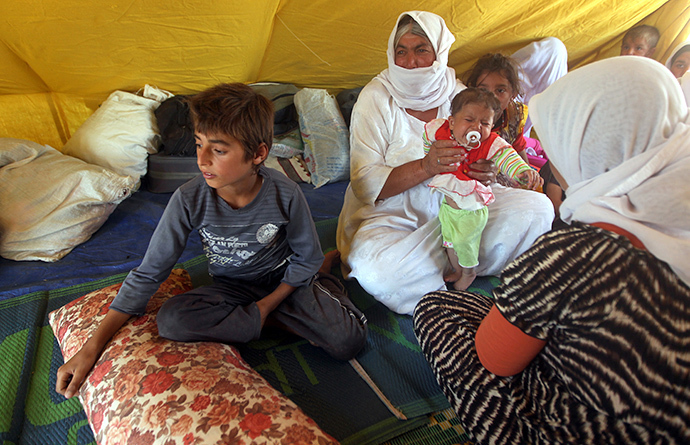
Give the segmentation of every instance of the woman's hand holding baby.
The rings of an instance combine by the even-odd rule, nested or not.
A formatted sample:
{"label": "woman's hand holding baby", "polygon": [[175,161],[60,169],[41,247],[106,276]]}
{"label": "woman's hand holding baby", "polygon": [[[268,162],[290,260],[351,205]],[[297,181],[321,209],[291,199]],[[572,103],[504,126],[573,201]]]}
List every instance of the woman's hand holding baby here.
{"label": "woman's hand holding baby", "polygon": [[446,140],[436,140],[431,146],[427,155],[422,160],[422,166],[425,172],[430,178],[440,173],[452,172],[456,170],[458,165],[466,160],[466,153],[465,149],[457,145],[456,141]]}
{"label": "woman's hand holding baby", "polygon": [[457,170],[457,165],[452,164],[463,162],[466,158],[464,149],[458,146],[452,141],[436,141],[431,146],[426,156],[420,159],[416,159],[394,168],[389,175],[376,200],[379,201],[399,194],[427,180],[440,173],[451,172]]}
{"label": "woman's hand holding baby", "polygon": [[496,165],[493,161],[486,159],[480,159],[470,165],[470,169],[467,175],[485,185],[488,186],[496,181],[498,169]]}

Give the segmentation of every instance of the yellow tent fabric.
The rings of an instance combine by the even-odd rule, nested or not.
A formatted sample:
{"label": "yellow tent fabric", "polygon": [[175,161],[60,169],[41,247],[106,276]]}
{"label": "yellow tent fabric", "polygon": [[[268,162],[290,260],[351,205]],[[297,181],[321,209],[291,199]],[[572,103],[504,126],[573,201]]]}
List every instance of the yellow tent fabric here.
{"label": "yellow tent fabric", "polygon": [[483,53],[500,51],[509,54],[533,40],[552,35],[562,40],[568,49],[571,69],[598,59],[617,55],[624,32],[631,27],[644,22],[660,29],[662,35],[655,57],[663,63],[671,49],[689,36],[690,5],[687,0],[435,0],[424,1],[318,0],[170,0],[166,2],[155,0],[1,0],[3,13],[0,17],[0,137],[24,138],[60,149],[79,126],[114,89],[135,92],[148,83],[177,94],[197,92],[216,83],[230,81],[246,82],[269,81],[293,83],[301,87],[327,88],[332,91],[363,85],[386,66],[386,41],[398,15],[405,10],[424,9],[441,15],[457,38],[450,56],[450,64],[461,74]]}

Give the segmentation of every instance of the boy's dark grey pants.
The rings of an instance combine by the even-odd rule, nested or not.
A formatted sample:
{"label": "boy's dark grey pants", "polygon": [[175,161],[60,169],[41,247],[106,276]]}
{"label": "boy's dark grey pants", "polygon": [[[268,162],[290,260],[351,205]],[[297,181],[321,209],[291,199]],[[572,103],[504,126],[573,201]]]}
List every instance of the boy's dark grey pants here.
{"label": "boy's dark grey pants", "polygon": [[[244,343],[259,338],[261,331],[260,311],[255,303],[277,288],[285,268],[280,268],[260,282],[250,282],[216,278],[212,284],[172,297],[163,304],[157,316],[158,329],[162,337],[178,341],[212,341],[226,343]],[[341,282],[334,275],[318,273],[309,284],[298,288],[289,296],[269,315],[267,322],[299,335],[337,359],[350,360],[365,344],[367,332],[365,315],[352,304]]]}

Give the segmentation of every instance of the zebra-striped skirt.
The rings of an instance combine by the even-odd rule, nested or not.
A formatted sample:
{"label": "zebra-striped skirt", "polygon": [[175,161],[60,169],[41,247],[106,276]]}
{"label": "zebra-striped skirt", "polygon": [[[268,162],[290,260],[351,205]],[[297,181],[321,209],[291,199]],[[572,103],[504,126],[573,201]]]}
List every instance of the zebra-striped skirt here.
{"label": "zebra-striped skirt", "polygon": [[624,444],[683,443],[660,432],[651,431],[639,425],[622,422],[583,403],[574,396],[548,365],[538,357],[520,374],[510,377],[499,377],[486,370],[479,361],[474,345],[474,338],[477,328],[492,306],[493,300],[487,297],[466,292],[437,291],[426,295],[419,303],[414,316],[415,330],[424,353],[433,368],[436,378],[467,431],[478,443],[487,444]]}

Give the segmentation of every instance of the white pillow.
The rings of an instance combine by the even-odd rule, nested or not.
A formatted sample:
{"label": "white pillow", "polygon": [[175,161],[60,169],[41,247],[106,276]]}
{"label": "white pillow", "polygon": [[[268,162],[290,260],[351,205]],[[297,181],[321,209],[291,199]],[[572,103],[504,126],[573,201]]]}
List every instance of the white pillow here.
{"label": "white pillow", "polygon": [[137,180],[128,176],[121,176],[99,166],[88,164],[78,159],[63,154],[51,147],[20,139],[0,138],[0,255],[11,260],[26,260],[57,261],[79,244],[87,240],[105,221],[119,203],[130,195]]}
{"label": "white pillow", "polygon": [[154,111],[160,105],[160,101],[121,91],[114,91],[101,105],[77,130],[64,146],[62,153],[81,159],[86,162],[104,167],[120,175],[134,177],[138,181],[146,174],[148,154],[156,153],[160,144],[160,137]]}

